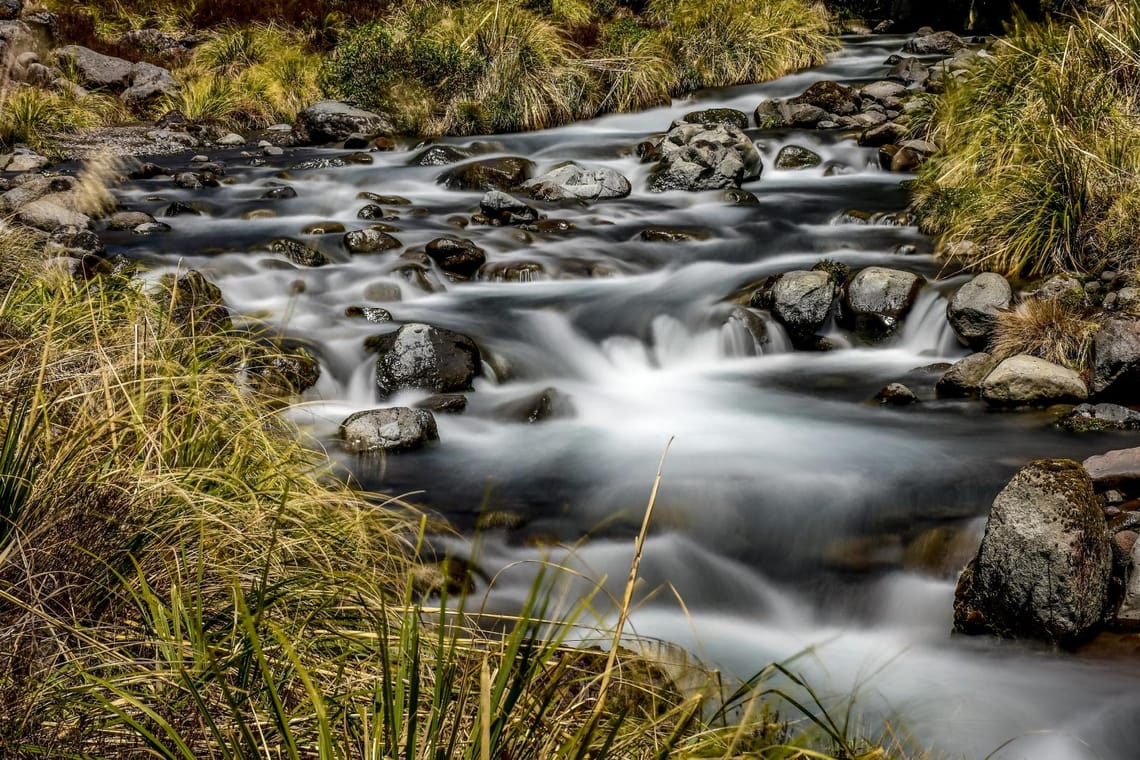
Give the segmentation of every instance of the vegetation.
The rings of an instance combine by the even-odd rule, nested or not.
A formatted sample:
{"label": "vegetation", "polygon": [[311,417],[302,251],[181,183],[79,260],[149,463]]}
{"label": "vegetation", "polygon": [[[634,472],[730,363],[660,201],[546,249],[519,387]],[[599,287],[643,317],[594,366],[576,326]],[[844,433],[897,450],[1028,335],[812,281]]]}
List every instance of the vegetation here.
{"label": "vegetation", "polygon": [[113,123],[127,117],[126,110],[118,99],[106,95],[92,94],[78,97],[70,93],[59,93],[29,88],[23,88],[0,92],[0,147],[23,143],[34,149],[46,150],[50,147],[50,135]]}
{"label": "vegetation", "polygon": [[922,169],[916,202],[924,231],[940,235],[951,262],[1022,277],[1057,272],[1095,273],[1107,267],[1134,273],[1140,265],[1135,244],[1140,226],[1140,128],[1135,116],[1140,103],[1140,0],[1115,0],[1098,12],[1073,19],[1033,23],[1018,18],[1008,38],[995,43],[992,58],[983,59],[964,79],[949,81],[931,125],[931,134],[942,150]]}
{"label": "vegetation", "polygon": [[990,348],[991,353],[1000,360],[1022,354],[1035,356],[1079,370],[1086,368],[1089,364],[1094,336],[1103,325],[1104,316],[1085,306],[1084,299],[1068,298],[1028,298],[1010,309],[998,313],[996,327]]}

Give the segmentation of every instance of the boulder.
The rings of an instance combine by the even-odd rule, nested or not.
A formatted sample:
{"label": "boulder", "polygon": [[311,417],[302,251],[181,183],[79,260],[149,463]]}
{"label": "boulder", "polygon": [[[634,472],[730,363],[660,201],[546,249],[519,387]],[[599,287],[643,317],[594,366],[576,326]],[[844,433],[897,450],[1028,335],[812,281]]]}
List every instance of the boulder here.
{"label": "boulder", "polygon": [[700,110],[687,113],[677,122],[672,125],[676,127],[679,123],[696,124],[722,124],[732,126],[742,130],[748,129],[749,124],[747,114],[735,109],[721,107]]}
{"label": "boulder", "polygon": [[197,270],[188,270],[180,273],[163,275],[158,282],[160,288],[157,298],[159,305],[169,310],[170,321],[189,332],[201,334],[224,332],[232,326],[230,313],[225,305],[220,289]]}
{"label": "boulder", "polygon": [[69,67],[77,74],[80,84],[91,89],[103,89],[119,94],[130,86],[133,69],[133,64],[123,59],[101,54],[86,47],[71,45],[57,49],[56,55],[61,64]]}
{"label": "boulder", "polygon": [[628,197],[632,188],[628,179],[618,172],[607,167],[586,168],[573,163],[565,163],[542,175],[524,183],[523,188],[533,198],[548,202],[567,200],[593,201]]}
{"label": "boulder", "polygon": [[526,181],[532,177],[534,163],[528,159],[511,156],[474,161],[456,166],[441,175],[440,180],[448,189],[468,191],[484,191],[497,190],[509,192],[520,189]]}
{"label": "boulder", "polygon": [[342,240],[347,250],[353,254],[376,253],[401,248],[402,244],[398,239],[387,233],[377,229],[367,228],[366,229],[350,231],[343,236]]}
{"label": "boulder", "polygon": [[962,574],[955,593],[954,622],[956,630],[970,634],[988,634],[1011,638],[1033,638],[1056,644],[1076,643],[1098,627],[1106,611],[1112,562],[1110,544],[1102,509],[1087,472],[1072,460],[1037,460],[1023,467],[994,500],[979,553]]}
{"label": "boulder", "polygon": [[794,341],[800,341],[813,335],[826,321],[837,292],[837,287],[832,277],[825,271],[792,271],[780,275],[770,290],[769,297],[772,314],[788,331]]}
{"label": "boulder", "polygon": [[938,381],[935,387],[936,395],[940,398],[963,398],[979,396],[984,379],[991,373],[998,363],[997,358],[988,353],[980,352],[970,355],[956,362]]}
{"label": "boulder", "polygon": [[888,121],[863,131],[858,140],[859,144],[866,147],[881,147],[896,143],[905,137],[908,131],[906,127],[893,121]]}
{"label": "boulder", "polygon": [[888,73],[887,78],[901,82],[909,89],[917,89],[923,87],[929,80],[931,75],[930,68],[916,58],[910,57],[895,63]]}
{"label": "boulder", "polygon": [[1056,423],[1059,428],[1073,432],[1082,432],[1140,430],[1140,412],[1126,407],[1110,403],[1090,404],[1085,403],[1077,406]]}
{"label": "boulder", "polygon": [[349,452],[358,454],[405,451],[422,448],[439,439],[435,418],[430,411],[423,409],[412,409],[405,407],[368,410],[352,414],[341,423],[339,433],[342,445]]}
{"label": "boulder", "polygon": [[448,165],[471,158],[474,154],[473,152],[453,145],[433,145],[416,154],[409,162],[410,165],[427,167]]}
{"label": "boulder", "polygon": [[16,211],[16,218],[21,224],[48,232],[64,227],[89,228],[93,226],[92,219],[84,214],[51,200],[52,196],[45,197],[22,206]]}
{"label": "boulder", "polygon": [[180,88],[180,84],[167,69],[144,62],[139,62],[132,65],[128,86],[122,93],[121,98],[126,105],[135,112],[144,112],[156,103],[176,93]]}
{"label": "boulder", "polygon": [[859,112],[859,95],[855,90],[832,81],[821,81],[813,84],[801,95],[786,101],[792,105],[809,105],[820,109],[830,115],[847,116]]}
{"label": "boulder", "polygon": [[377,385],[382,395],[387,396],[400,390],[413,388],[429,390],[436,393],[448,393],[469,390],[473,379],[481,373],[481,361],[478,348],[470,338],[457,332],[418,323],[413,323],[377,338],[371,344],[378,352],[376,376]]}
{"label": "boulder", "polygon": [[16,148],[10,153],[0,155],[0,171],[6,172],[21,173],[38,171],[46,167],[51,163],[49,159],[27,148]]}
{"label": "boulder", "polygon": [[772,99],[762,102],[755,111],[755,117],[758,127],[762,129],[793,128],[815,128],[830,117],[828,113],[819,107],[804,103],[795,103],[778,99]]}
{"label": "boulder", "polygon": [[1123,599],[1115,616],[1115,623],[1132,631],[1140,628],[1140,541],[1134,540],[1129,552],[1127,566]]}
{"label": "boulder", "polygon": [[907,41],[904,46],[904,51],[918,55],[952,55],[965,47],[965,42],[954,33],[947,31],[941,31],[916,37]]}
{"label": "boulder", "polygon": [[754,144],[740,129],[727,125],[709,125],[687,124],[672,129],[649,156],[658,160],[651,173],[649,187],[654,193],[674,190],[695,191],[714,190],[740,186],[744,182],[758,178],[762,170],[761,156]]}
{"label": "boulder", "polygon": [[292,346],[287,348],[267,347],[265,356],[257,357],[248,365],[249,374],[261,392],[276,397],[285,397],[299,395],[315,385],[320,377],[320,363],[310,350],[302,346]]}
{"label": "boulder", "polygon": [[343,141],[354,134],[374,135],[392,131],[391,123],[385,116],[353,106],[341,101],[328,100],[315,103],[298,114],[295,129],[303,141],[313,144],[320,144]]}
{"label": "boulder", "polygon": [[310,267],[318,267],[330,263],[328,258],[321,252],[308,246],[301,242],[288,238],[279,238],[270,242],[268,246],[269,250],[275,253],[282,254],[295,264]]}
{"label": "boulder", "polygon": [[1077,403],[1085,400],[1088,396],[1087,389],[1079,374],[1073,370],[1031,355],[1019,355],[1004,360],[982,381],[981,396],[988,405],[995,407],[1042,406],[1059,403]]}
{"label": "boulder", "polygon": [[881,267],[869,267],[860,271],[849,283],[842,298],[840,315],[842,323],[852,329],[861,337],[868,340],[879,340],[890,335],[913,305],[918,293],[925,283],[923,278],[913,273]]}
{"label": "boulder", "polygon": [[874,398],[875,401],[884,406],[906,406],[918,403],[919,399],[912,389],[901,383],[896,382],[886,386],[878,392]]}
{"label": "boulder", "polygon": [[132,230],[142,225],[153,223],[156,221],[150,214],[144,212],[134,211],[121,211],[112,214],[107,223],[107,229],[113,231]]}
{"label": "boulder", "polygon": [[907,89],[905,85],[897,81],[881,80],[863,86],[859,91],[864,99],[869,99],[879,103],[888,102],[893,102],[907,93]]}
{"label": "boulder", "polygon": [[1116,319],[1108,321],[1093,338],[1091,384],[1093,393],[1099,398],[1118,400],[1128,403],[1140,403],[1140,321]]}
{"label": "boulder", "polygon": [[470,240],[458,238],[438,238],[429,242],[425,248],[427,254],[445,273],[463,278],[469,278],[474,276],[486,261],[486,255],[484,251]]}
{"label": "boulder", "polygon": [[540,215],[536,210],[515,198],[503,192],[496,190],[491,190],[484,194],[480,202],[480,211],[493,223],[506,226],[524,224],[536,221]]}
{"label": "boulder", "polygon": [[0,0],[0,20],[9,20],[18,19],[23,9],[23,0]]}
{"label": "boulder", "polygon": [[1112,486],[1140,481],[1140,448],[1130,448],[1110,451],[1103,454],[1091,456],[1083,462],[1083,466],[1097,486]]}
{"label": "boulder", "polygon": [[805,148],[795,145],[787,145],[780,150],[775,161],[775,168],[783,170],[796,170],[816,167],[822,163],[822,158],[814,152]]}
{"label": "boulder", "polygon": [[1012,300],[1012,289],[1004,277],[995,273],[984,273],[978,275],[957,290],[947,308],[947,318],[962,344],[978,350],[985,348],[996,326],[996,315],[1009,307]]}

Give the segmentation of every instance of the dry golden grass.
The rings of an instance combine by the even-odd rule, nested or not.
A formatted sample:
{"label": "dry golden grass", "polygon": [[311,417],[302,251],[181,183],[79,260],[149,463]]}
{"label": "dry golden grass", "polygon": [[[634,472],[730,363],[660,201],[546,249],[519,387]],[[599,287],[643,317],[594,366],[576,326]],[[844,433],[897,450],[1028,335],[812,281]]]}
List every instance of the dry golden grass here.
{"label": "dry golden grass", "polygon": [[1022,354],[1028,354],[1080,370],[1088,366],[1093,337],[1102,325],[1103,317],[1079,305],[1067,305],[1064,299],[1046,299],[1028,298],[1010,309],[999,313],[990,351],[1000,360]]}

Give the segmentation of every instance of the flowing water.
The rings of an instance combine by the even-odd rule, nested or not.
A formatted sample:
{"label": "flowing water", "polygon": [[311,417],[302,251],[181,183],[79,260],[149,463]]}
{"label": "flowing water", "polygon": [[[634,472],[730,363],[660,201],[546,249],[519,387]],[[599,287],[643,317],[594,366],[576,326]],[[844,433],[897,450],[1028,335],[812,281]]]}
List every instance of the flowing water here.
{"label": "flowing water", "polygon": [[[765,98],[796,95],[817,79],[862,82],[885,76],[884,58],[901,49],[901,37],[850,38],[826,65],[767,84],[712,92],[663,108],[527,134],[494,137],[494,153],[530,157],[541,171],[565,159],[612,167],[630,178],[636,190],[625,200],[543,209],[578,229],[562,234],[473,226],[458,232],[448,219],[477,210],[480,194],[446,190],[436,182],[442,168],[408,166],[411,148],[372,155],[374,164],[279,172],[301,160],[343,154],[309,149],[257,166],[230,154],[227,186],[203,191],[172,190],[167,179],[139,182],[121,188],[126,205],[155,212],[172,200],[203,202],[208,214],[170,218],[173,234],[143,238],[109,233],[111,249],[166,267],[198,268],[211,273],[235,314],[272,325],[314,347],[323,375],[293,415],[334,453],[336,425],[351,412],[379,406],[364,338],[412,321],[466,332],[481,346],[487,365],[463,415],[438,415],[440,446],[367,464],[344,458],[361,484],[384,494],[404,494],[470,529],[481,510],[521,514],[524,527],[481,534],[479,562],[497,580],[480,591],[489,610],[518,610],[544,557],[567,566],[557,591],[575,600],[606,579],[592,606],[605,622],[628,572],[633,540],[662,454],[673,438],[643,563],[640,600],[630,622],[637,633],[681,644],[729,674],[747,677],[770,662],[800,654],[794,665],[821,693],[857,693],[856,708],[868,721],[891,717],[922,744],[951,757],[982,757],[1014,738],[995,758],[1134,758],[1140,754],[1140,670],[1126,660],[1067,656],[1024,645],[950,635],[955,572],[976,547],[991,499],[1020,464],[1038,456],[1082,456],[1135,442],[1127,436],[1073,436],[1054,431],[1047,413],[991,414],[975,403],[933,400],[934,365],[964,356],[945,322],[946,296],[963,278],[940,280],[929,242],[912,227],[891,223],[907,201],[898,176],[878,170],[875,153],[835,134],[798,131],[754,133],[765,154],[765,176],[747,185],[760,204],[732,206],[715,194],[651,193],[631,147],[689,110],[716,105],[751,111]],[[821,259],[908,269],[932,279],[899,333],[887,346],[865,347],[829,326],[839,351],[794,353],[781,329],[763,315],[742,310],[729,299],[770,274],[811,266]],[[335,260],[329,267],[300,268],[265,250],[267,241],[329,219],[357,229],[360,191],[403,196],[411,205],[391,207],[395,234],[408,249],[445,234],[462,234],[484,248],[501,278],[451,283],[439,272],[405,277],[398,252],[351,257],[338,246],[339,234],[307,239]],[[551,386],[564,395],[574,414],[531,425],[501,419],[500,406]],[[811,148],[826,160],[817,170],[775,172],[772,159],[789,142]],[[899,410],[866,402],[884,385],[898,379],[916,388],[925,403]],[[655,224],[704,230],[708,239],[681,243],[643,242],[637,233]],[[352,305],[384,305],[397,322],[379,325],[344,316]],[[274,181],[296,188],[295,200],[259,200]],[[868,225],[844,214],[850,208],[886,214]],[[245,211],[272,207],[275,218],[243,219]],[[427,394],[405,392],[385,404],[413,403]],[[553,539],[576,548],[550,549]]]}

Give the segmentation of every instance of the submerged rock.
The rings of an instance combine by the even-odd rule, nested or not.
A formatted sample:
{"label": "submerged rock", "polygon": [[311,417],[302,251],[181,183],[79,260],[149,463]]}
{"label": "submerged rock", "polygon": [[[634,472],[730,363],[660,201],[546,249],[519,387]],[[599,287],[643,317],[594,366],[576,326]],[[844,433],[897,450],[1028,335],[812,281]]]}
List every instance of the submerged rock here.
{"label": "submerged rock", "polygon": [[439,393],[445,393],[470,390],[473,379],[481,373],[481,361],[478,348],[470,338],[457,332],[414,322],[375,339],[370,345],[378,351],[376,381],[381,395],[386,396],[404,389],[424,389]]}
{"label": "submerged rock", "polygon": [[994,500],[979,553],[962,574],[955,593],[954,620],[956,630],[970,634],[989,634],[1010,638],[1034,638],[1057,644],[1069,644],[1080,640],[1098,627],[1106,610],[1112,562],[1109,539],[1101,507],[1088,474],[1078,463],[1070,460],[1036,460],[1020,470]]}
{"label": "submerged rock", "polygon": [[403,407],[362,411],[351,415],[341,423],[339,433],[342,444],[347,451],[357,454],[406,451],[421,448],[439,439],[436,422],[432,413],[424,409],[412,409]]}
{"label": "submerged rock", "polygon": [[535,166],[533,162],[521,157],[501,157],[476,161],[456,166],[441,175],[440,180],[449,190],[482,191],[498,190],[508,192],[520,189],[525,182],[530,179]]}
{"label": "submerged rock", "polygon": [[553,419],[573,417],[576,411],[572,401],[568,395],[554,388],[547,388],[528,396],[499,405],[495,410],[495,415],[501,419],[528,424],[532,424]]}

